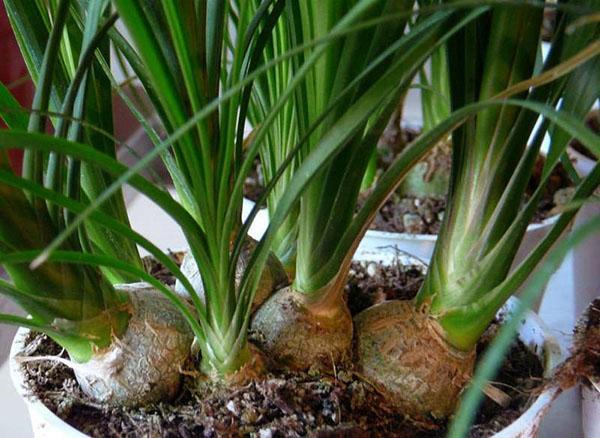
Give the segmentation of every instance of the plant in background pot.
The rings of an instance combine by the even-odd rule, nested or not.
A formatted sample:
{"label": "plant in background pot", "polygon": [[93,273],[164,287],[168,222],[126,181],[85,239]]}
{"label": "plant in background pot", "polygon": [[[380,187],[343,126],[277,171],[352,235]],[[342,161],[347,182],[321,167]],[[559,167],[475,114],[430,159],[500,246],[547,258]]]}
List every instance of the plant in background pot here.
{"label": "plant in background pot", "polygon": [[[459,152],[453,159],[453,178],[449,217],[445,219],[442,237],[425,284],[415,302],[387,302],[367,311],[355,319],[356,339],[360,364],[368,378],[382,385],[404,410],[421,419],[442,418],[453,412],[458,396],[471,373],[475,357],[473,347],[501,305],[525,280],[532,269],[568,225],[574,214],[571,210],[560,216],[551,232],[512,276],[507,273],[553,168],[564,151],[566,142],[554,142],[544,167],[542,181],[529,200],[524,199],[542,139],[550,121],[557,118],[541,108],[540,103],[556,105],[572,70],[598,54],[593,42],[594,29],[583,29],[574,43],[568,42],[564,29],[578,15],[563,14],[561,40],[542,69],[534,70],[539,40],[539,28],[529,23],[542,20],[540,8],[503,6],[495,8],[466,29],[478,38],[465,38],[455,45],[450,70],[454,76],[451,89],[455,113],[441,125],[449,123],[463,112],[474,111],[480,100],[496,99],[519,93],[526,103],[509,102],[507,106],[484,110],[456,133],[454,142]],[[397,183],[405,162],[422,143],[417,140],[400,154],[356,216],[347,215],[349,225],[341,226],[338,215],[316,214],[321,209],[330,212],[334,208],[355,204],[359,185],[367,164],[353,162],[349,151],[347,168],[343,166],[345,155],[337,155],[322,174],[323,181],[341,181],[335,192],[315,184],[315,202],[311,204],[310,187],[301,199],[300,213],[315,215],[312,220],[301,220],[298,226],[311,231],[299,236],[294,291],[276,294],[257,312],[252,327],[259,332],[262,348],[298,368],[315,363],[316,342],[308,343],[299,332],[308,332],[307,324],[313,324],[321,337],[331,325],[324,319],[336,314],[336,270],[343,266],[336,258],[347,262],[349,253],[364,231],[362,222]],[[305,91],[301,98],[318,100],[340,84]],[[589,196],[598,181],[596,173],[576,191],[576,198]],[[527,147],[527,140],[534,129],[539,110],[548,118],[537,131],[532,147]],[[317,255],[326,248],[330,235],[334,250],[324,265]],[[506,45],[503,37],[514,30],[512,26],[519,28],[519,38]],[[441,135],[439,125],[422,137],[426,143]],[[300,174],[308,168],[301,159],[295,174]],[[319,276],[307,282],[310,265]],[[597,137],[586,133],[588,143],[597,145]],[[304,289],[311,294],[308,299],[297,295]],[[298,122],[298,136],[303,133],[302,120]],[[468,65],[473,59],[478,60],[473,71]],[[485,34],[490,25],[493,32],[488,39]],[[550,81],[557,73],[562,77],[555,82]],[[529,93],[522,93],[532,86],[536,87]],[[360,180],[353,186],[346,182]],[[317,318],[322,309],[323,321]],[[304,244],[311,250],[301,251]],[[459,72],[469,77],[457,77]]]}
{"label": "plant in background pot", "polygon": [[[69,9],[69,2],[61,1],[49,10],[41,2],[26,9],[7,0],[6,4],[13,27],[19,29],[28,21],[29,34],[18,33],[31,74],[37,84],[31,115],[27,115],[6,89],[2,88],[2,117],[11,129],[0,131],[1,152],[0,159],[0,260],[12,282],[1,281],[0,291],[20,305],[31,317],[27,319],[9,315],[0,315],[0,322],[21,325],[47,334],[68,352],[69,361],[84,392],[100,402],[133,405],[172,397],[177,393],[180,381],[179,368],[187,358],[191,333],[178,312],[161,308],[164,298],[153,289],[136,285],[114,287],[111,283],[138,280],[134,272],[122,272],[115,264],[98,269],[98,260],[119,258],[135,268],[142,266],[134,243],[114,230],[128,229],[127,217],[121,193],[116,193],[102,209],[96,211],[92,220],[62,242],[56,257],[32,271],[28,263],[73,222],[73,214],[82,211],[90,198],[110,184],[110,177],[70,156],[67,145],[84,139],[102,151],[97,153],[108,156],[115,153],[108,140],[81,122],[81,115],[86,114],[93,123],[110,132],[112,124],[110,90],[102,90],[101,73],[91,67],[95,50],[107,50],[107,31],[117,18],[107,13],[106,2],[97,2],[87,10]],[[14,174],[7,163],[6,147],[26,147],[22,178]],[[54,125],[54,136],[44,135],[49,109],[60,112],[63,118],[51,118]],[[149,323],[155,324],[155,335],[149,336]],[[48,13],[52,14],[52,26],[47,23]],[[82,28],[72,28],[78,19]]]}

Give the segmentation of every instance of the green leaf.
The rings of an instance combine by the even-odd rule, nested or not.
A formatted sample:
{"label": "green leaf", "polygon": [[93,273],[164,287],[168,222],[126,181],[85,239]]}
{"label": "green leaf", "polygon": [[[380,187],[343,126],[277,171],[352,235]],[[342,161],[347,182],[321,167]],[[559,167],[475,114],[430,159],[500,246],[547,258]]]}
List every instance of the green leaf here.
{"label": "green leaf", "polygon": [[528,284],[511,316],[501,328],[481,359],[469,386],[460,403],[460,407],[451,424],[448,437],[456,438],[466,436],[470,425],[474,421],[478,406],[483,398],[482,389],[488,381],[493,380],[494,375],[500,367],[502,360],[508,351],[522,320],[538,295],[544,290],[544,286],[563,261],[568,251],[580,244],[587,238],[600,230],[600,216],[578,228],[566,238],[558,246],[548,253],[546,261],[542,265],[535,273]]}
{"label": "green leaf", "polygon": [[23,130],[27,130],[28,120],[28,114],[15,99],[4,84],[0,84],[0,116],[9,128]]}

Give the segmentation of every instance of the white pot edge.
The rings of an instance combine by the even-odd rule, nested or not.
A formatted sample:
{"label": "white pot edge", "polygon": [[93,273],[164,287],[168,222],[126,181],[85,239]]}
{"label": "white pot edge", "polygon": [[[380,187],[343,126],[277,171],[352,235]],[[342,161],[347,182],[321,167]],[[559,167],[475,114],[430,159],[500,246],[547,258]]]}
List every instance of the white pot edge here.
{"label": "white pot edge", "polygon": [[[427,234],[421,234],[403,233],[383,231],[373,230],[367,230],[361,244],[367,248],[370,247],[377,247],[371,242],[382,241],[386,241],[388,245],[411,245],[415,243],[420,244],[431,245],[431,253],[432,251],[437,239],[437,235]],[[548,230],[557,222],[559,215],[554,215],[538,223],[535,223],[528,225],[526,233],[541,231],[545,233]]]}
{"label": "white pot edge", "polygon": [[[398,245],[402,250],[412,253],[421,259],[426,260],[430,259],[435,243],[437,239],[437,235],[390,232],[386,231],[368,230],[359,245],[365,250],[372,250],[390,245]],[[266,209],[260,209],[254,220],[249,233],[252,237],[258,240],[260,239],[268,226],[269,222],[268,213]],[[556,215],[545,219],[538,223],[530,224],[527,228],[526,234],[539,232],[544,233],[552,227],[558,219],[558,215]],[[242,218],[245,220],[253,207],[254,202],[244,197]]]}
{"label": "white pot edge", "polygon": [[[543,321],[536,313],[529,311],[519,330],[519,338],[528,346],[542,347],[542,352],[536,352],[538,357],[543,354],[542,360],[544,364],[544,376],[549,378],[553,369],[565,359],[565,354],[560,345]],[[511,425],[494,435],[495,438],[530,437],[535,437],[544,416],[550,408],[552,403],[562,391],[558,384],[553,384],[543,390],[533,404]],[[513,296],[507,302],[500,312],[510,309],[514,309],[519,299]]]}
{"label": "white pot edge", "polygon": [[23,400],[27,407],[30,417],[33,433],[36,438],[85,438],[87,436],[61,419],[48,408],[34,395],[28,392],[23,373],[21,371],[21,367],[16,358],[17,354],[24,348],[25,339],[30,330],[22,327],[18,329],[11,347],[9,365],[10,376],[14,387],[19,395]]}

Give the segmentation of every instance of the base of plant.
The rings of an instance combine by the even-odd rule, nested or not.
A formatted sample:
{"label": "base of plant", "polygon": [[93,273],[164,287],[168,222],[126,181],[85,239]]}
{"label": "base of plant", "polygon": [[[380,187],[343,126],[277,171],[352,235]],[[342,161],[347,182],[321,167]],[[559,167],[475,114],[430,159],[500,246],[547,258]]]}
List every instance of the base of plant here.
{"label": "base of plant", "polygon": [[[269,254],[268,258],[259,282],[252,306],[252,312],[256,311],[260,305],[272,295],[277,290],[289,284],[288,277],[282,264],[273,254]],[[189,280],[202,302],[205,302],[204,288],[198,267],[196,262],[192,255],[188,252],[184,257],[181,266],[181,271]],[[238,287],[247,265],[257,244],[256,240],[248,236],[242,248],[236,268],[236,287]],[[175,292],[180,296],[189,300],[190,296],[188,292],[178,279],[175,285]]]}
{"label": "base of plant", "polygon": [[435,323],[427,314],[416,309],[413,301],[387,301],[365,310],[354,318],[355,328],[355,344],[356,364],[368,380],[381,387],[389,397],[390,401],[412,417],[421,420],[446,418],[454,412],[462,389],[472,376],[475,359],[475,351],[465,353],[454,349],[443,340],[436,331]]}
{"label": "base of plant", "polygon": [[[352,436],[371,434],[385,436],[445,436],[444,422],[439,422],[440,429],[434,432],[407,420],[403,412],[349,364],[338,366],[334,372],[323,374],[300,372],[274,372],[242,386],[223,385],[222,382],[205,379],[199,384],[198,373],[185,373],[183,385],[178,397],[170,403],[153,404],[143,408],[106,408],[92,401],[82,392],[74,379],[73,371],[64,365],[45,361],[31,361],[23,364],[23,381],[27,383],[27,392],[32,393],[63,420],[90,436],[115,436],[139,435],[176,436],[260,435],[287,436],[325,433]],[[511,408],[507,410],[490,400],[486,400],[480,410],[472,430],[472,436],[489,436],[509,425],[527,407],[533,393],[539,389],[543,381],[541,363],[521,342],[514,344],[496,379],[496,387],[505,391],[511,398]],[[24,345],[26,350],[36,349],[30,356],[59,355],[62,348],[45,336],[30,333]],[[374,288],[362,292],[361,302],[391,298],[390,288]],[[353,271],[362,276],[364,272],[353,266]],[[353,291],[359,282],[351,278]],[[485,340],[478,348],[485,348],[490,339]],[[397,287],[403,289],[408,285],[396,283]],[[411,278],[415,270],[407,268]]]}
{"label": "base of plant", "polygon": [[178,393],[181,381],[181,372],[189,356],[193,335],[183,318],[163,295],[152,287],[142,282],[126,285],[115,286],[117,290],[127,293],[130,299],[132,313],[127,329],[120,339],[115,338],[110,347],[97,352],[90,361],[83,364],[73,364],[74,372],[83,392],[98,402],[113,405],[137,406],[162,400],[172,400]]}
{"label": "base of plant", "polygon": [[268,299],[256,313],[252,322],[253,340],[266,355],[279,365],[298,370],[316,369],[332,370],[347,358],[351,349],[352,335],[352,319],[346,303],[341,297],[334,308],[329,307],[326,312],[317,312],[307,301],[303,293],[295,292],[291,286],[280,290]]}
{"label": "base of plant", "polygon": [[245,346],[236,356],[235,360],[231,363],[227,364],[225,369],[207,361],[202,358],[200,365],[201,374],[199,378],[199,383],[202,387],[206,382],[219,384],[223,384],[227,387],[233,388],[243,386],[251,382],[264,379],[267,374],[267,366],[268,360],[262,352],[255,346],[249,342]]}

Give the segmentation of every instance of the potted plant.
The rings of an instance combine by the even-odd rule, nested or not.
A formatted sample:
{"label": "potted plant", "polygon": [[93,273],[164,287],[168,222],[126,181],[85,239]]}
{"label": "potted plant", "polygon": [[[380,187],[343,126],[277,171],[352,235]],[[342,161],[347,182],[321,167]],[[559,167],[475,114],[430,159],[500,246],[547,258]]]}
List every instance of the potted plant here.
{"label": "potted plant", "polygon": [[[454,110],[478,107],[478,102],[519,93],[527,102],[524,109],[504,107],[484,110],[453,135],[455,152],[449,209],[426,282],[415,302],[386,302],[356,317],[355,324],[359,363],[367,377],[387,388],[391,397],[397,397],[398,404],[419,418],[442,417],[450,414],[472,370],[474,345],[506,298],[520,285],[573,218],[573,211],[563,213],[546,237],[512,275],[509,270],[544,186],[565,148],[566,142],[554,142],[544,167],[542,183],[522,208],[521,203],[546,129],[556,118],[542,110],[547,119],[536,133],[532,147],[525,146],[535,124],[540,101],[555,106],[564,90],[566,79],[551,83],[549,78],[569,65],[570,71],[584,62],[574,64],[578,49],[592,57],[593,30],[584,32],[577,43],[566,42],[565,27],[576,17],[564,13],[561,38],[542,69],[535,71],[535,65],[542,11],[534,7],[511,8],[507,6],[494,9],[459,33],[451,45],[451,93]],[[348,263],[348,250],[357,246],[372,212],[398,182],[394,177],[405,173],[404,160],[414,159],[413,151],[425,142],[444,135],[440,124],[402,152],[357,215],[351,217],[366,163],[362,162],[345,172],[338,155],[330,166],[320,170],[323,180],[339,178],[337,188],[325,189],[315,184],[314,204],[304,197],[300,207],[311,205],[304,213],[315,216],[313,220],[299,220],[298,227],[308,229],[299,238],[293,290],[274,295],[259,309],[252,327],[260,333],[261,347],[293,366],[304,367],[315,363],[318,340],[308,343],[300,334],[308,331],[307,324],[313,324],[321,337],[333,324],[326,319],[342,321],[335,270],[342,266],[336,257]],[[323,82],[323,88],[301,94],[302,99],[323,99],[328,90],[344,85]],[[318,209],[329,212],[344,202],[348,225],[335,213],[328,219],[319,219]],[[594,174],[577,189],[576,198],[590,196],[598,176]],[[325,258],[331,261],[325,264],[315,253],[325,250],[329,244],[335,249]],[[440,342],[440,359],[431,359],[431,345]],[[507,32],[515,32],[515,26],[520,37],[507,43],[503,38]],[[362,150],[368,153],[365,138],[375,130],[360,134]],[[426,386],[423,393],[415,391],[410,385],[416,381]],[[444,382],[428,382],[427,377],[436,380],[440,375],[448,376]],[[392,356],[387,357],[378,350],[387,345]],[[403,365],[402,357],[415,358],[424,358]],[[296,171],[299,175],[308,168],[302,162]],[[298,121],[296,128],[301,136],[303,123]],[[459,116],[455,112],[442,126]],[[306,274],[314,268],[314,280]],[[327,345],[335,345],[334,334]],[[597,144],[597,139],[591,135],[588,140]],[[347,160],[354,158],[349,147]],[[531,92],[523,93],[530,87],[536,85]],[[285,193],[278,203],[286,202]],[[303,290],[308,297],[298,297]],[[477,68],[469,66],[474,59]],[[506,66],[506,59],[515,61]]]}
{"label": "potted plant", "polygon": [[[27,115],[6,89],[2,89],[3,117],[10,129],[1,131],[3,147],[0,159],[2,168],[1,261],[12,282],[2,281],[1,290],[31,315],[28,319],[4,314],[0,318],[3,323],[16,324],[46,333],[68,352],[68,358],[84,391],[92,397],[107,403],[136,404],[171,397],[177,392],[180,380],[179,367],[186,358],[191,335],[180,314],[174,310],[158,311],[166,299],[153,289],[134,284],[127,287],[113,286],[113,283],[130,282],[141,277],[113,266],[98,267],[98,258],[119,259],[141,272],[141,264],[134,242],[114,230],[128,229],[127,216],[121,194],[117,192],[103,208],[96,211],[94,220],[78,228],[78,235],[66,238],[59,247],[62,258],[52,260],[35,270],[30,270],[29,261],[73,222],[73,214],[84,210],[86,202],[111,184],[111,178],[87,163],[83,164],[71,156],[64,144],[85,139],[98,148],[97,153],[109,157],[111,153],[106,140],[80,122],[83,113],[97,127],[111,129],[112,122],[110,93],[101,90],[103,83],[91,63],[95,50],[109,50],[100,44],[117,17],[105,17],[106,3],[96,2],[85,15],[83,31],[71,35],[79,38],[80,48],[61,45],[61,38],[70,17],[68,1],[58,3],[53,16],[54,22],[50,32],[41,21],[28,28],[33,33],[25,57],[37,86],[31,114]],[[13,173],[7,161],[6,147],[37,144],[38,148],[26,149],[22,178]],[[6,3],[14,27],[23,26],[23,18],[42,19],[47,10],[23,13],[19,5]],[[55,119],[55,136],[44,135],[49,110],[60,111],[66,118]],[[167,330],[161,335],[149,337],[147,321],[155,321],[157,329]],[[59,63],[66,58],[58,55],[61,50],[67,51],[76,63],[69,66]],[[163,359],[157,356],[169,336],[172,347]],[[62,144],[62,153],[47,148],[49,144]],[[142,358],[146,366],[138,368]]]}
{"label": "potted plant", "polygon": [[[439,145],[409,172],[395,193],[391,198],[399,200],[404,197],[418,197],[423,196],[436,199],[437,204],[442,204],[448,187],[450,168],[450,153],[445,139],[441,142],[447,145]],[[449,115],[448,100],[448,68],[444,48],[441,47],[432,52],[429,62],[429,76],[421,68],[419,72],[423,121],[420,127],[425,133]],[[426,261],[431,258],[437,237],[436,233],[412,232],[423,225],[422,212],[417,215],[407,214],[419,224],[407,232],[401,233],[371,229],[367,231],[360,245],[362,249],[374,249],[393,245]],[[554,207],[552,216],[529,225],[513,264],[513,269],[527,256],[550,230],[558,217],[559,207]],[[388,141],[398,142],[404,95],[403,93],[388,125],[390,133],[384,132],[379,141],[384,143]],[[283,162],[284,156],[271,156],[272,146],[261,155],[261,169],[267,182],[272,178],[278,163]],[[296,126],[289,122],[281,126],[290,126],[289,130],[281,128],[270,135],[279,135],[279,138],[271,139],[271,143],[284,144],[288,143],[294,138]],[[535,140],[535,136],[544,136],[550,125],[546,124],[539,130],[536,125],[531,125],[528,132],[520,137],[523,145]],[[260,237],[268,225],[268,218],[263,210],[256,214],[258,225],[253,230],[255,236]],[[374,153],[362,183],[361,189],[371,186],[375,175],[374,168],[376,154]],[[553,176],[547,196],[551,197],[560,185],[568,182],[567,172],[561,171],[559,181],[555,182]],[[286,231],[281,230],[275,240],[291,239],[297,228],[292,226],[293,220],[289,218]],[[441,223],[442,212],[433,209],[425,212],[425,216],[430,215],[435,223]],[[273,191],[267,204],[269,213],[273,214],[273,206],[277,205],[277,195]],[[267,103],[260,99],[268,93],[259,92],[255,105],[257,113]],[[533,172],[532,181],[538,181],[543,166],[541,161]],[[563,44],[564,32],[555,35],[553,44],[558,48]],[[264,79],[266,88],[271,84],[280,84],[273,72],[273,78]],[[529,42],[533,47],[541,45],[541,36]],[[394,208],[394,201],[390,198],[383,208]],[[276,249],[276,253],[285,258],[294,257],[291,253],[284,254]],[[585,101],[591,107],[595,93],[589,93],[590,98]],[[293,246],[283,244],[283,251],[294,251]],[[383,222],[384,213],[376,216],[375,223]],[[533,182],[528,189],[528,196],[538,183]],[[394,159],[393,154],[385,159],[388,166]],[[540,296],[534,308],[538,309],[542,296]],[[287,176],[293,172],[293,165],[288,168]],[[251,120],[255,125],[260,117],[256,116]],[[589,83],[592,76],[587,73],[587,79],[582,79]],[[290,119],[292,112],[288,111],[285,116]],[[286,178],[282,178],[278,184],[280,186]],[[566,194],[571,190],[560,190]],[[508,131],[501,135],[509,136]],[[571,91],[571,86],[564,89]],[[429,203],[427,198],[423,204]]]}
{"label": "potted plant", "polygon": [[[81,202],[16,178],[14,186],[77,213],[42,251],[10,251],[3,259],[44,266],[49,262],[81,262],[122,270],[153,285],[174,304],[196,339],[192,348],[202,354],[191,376],[228,386],[260,380],[266,361],[263,354],[248,341],[248,325],[270,337],[256,340],[271,361],[303,369],[309,353],[321,366],[330,352],[334,359],[349,353],[352,325],[340,292],[351,257],[377,208],[415,162],[457,125],[479,109],[491,110],[502,105],[518,105],[540,112],[593,148],[596,139],[567,117],[558,117],[551,108],[536,103],[495,99],[467,105],[410,146],[398,158],[357,215],[352,216],[365,164],[358,159],[374,142],[363,142],[365,138],[377,138],[400,93],[409,86],[408,77],[426,60],[431,49],[471,27],[492,12],[486,6],[461,13],[451,9],[433,12],[407,34],[402,34],[403,22],[391,20],[387,15],[409,16],[413,3],[399,5],[363,0],[343,11],[330,7],[323,25],[314,9],[281,1],[254,3],[153,2],[114,0],[114,4],[135,43],[133,47],[116,32],[111,31],[114,44],[124,53],[148,92],[168,135],[162,139],[149,128],[157,147],[132,168],[125,168],[105,152],[71,140],[63,140],[11,130],[0,134],[1,146],[19,144],[37,152],[53,152],[91,163],[116,178],[98,197]],[[298,142],[276,172],[283,175],[287,163],[300,156],[300,160],[280,199],[264,237],[256,244],[247,239],[248,222],[241,224],[242,186],[252,162],[289,98],[295,99],[295,111],[315,109],[315,114],[299,115]],[[127,181],[158,204],[178,222],[188,241],[193,260],[199,271],[202,288],[196,286],[173,262],[143,237],[96,210]],[[166,286],[127,261],[89,251],[65,251],[61,249],[78,229],[97,219],[109,229],[146,248],[173,273],[190,297],[191,307]],[[293,68],[287,89],[276,97],[251,141],[244,148],[243,128],[254,79],[289,57]],[[277,232],[300,201],[301,213],[294,285],[271,296],[280,268],[268,252]],[[352,52],[348,52],[339,75],[352,75],[356,78],[327,89],[330,69],[340,42],[351,45],[373,44],[373,52],[363,60],[364,65],[352,66]],[[136,173],[161,153],[173,177],[179,197],[178,202]],[[284,12],[292,33],[290,53],[261,62],[263,50]],[[307,357],[288,356],[281,339],[303,344]],[[304,317],[282,305],[291,300],[307,312]],[[314,109],[310,97],[321,98],[334,91],[329,102],[325,99]],[[321,82],[318,89],[326,94],[312,94],[308,83]],[[577,195],[583,196],[595,181],[590,177]],[[330,201],[342,197],[334,210],[339,217],[328,211]],[[54,45],[62,32],[53,19]],[[105,58],[94,51],[99,67],[107,67]],[[314,334],[319,323],[325,330],[320,341]],[[318,192],[323,191],[328,200],[320,206]],[[345,193],[341,186],[347,180],[353,190]],[[300,327],[304,336],[297,336],[289,327]],[[265,321],[286,314],[269,327]],[[542,249],[528,263],[535,264]],[[357,174],[340,172],[357,168]],[[562,228],[570,217],[565,212]],[[267,299],[262,307],[256,298]],[[95,2],[100,11],[105,2]],[[278,182],[272,179],[268,191]],[[323,236],[323,246],[315,239]]]}
{"label": "potted plant", "polygon": [[[454,404],[470,371],[470,363],[474,344],[502,302],[520,285],[573,218],[574,212],[562,213],[551,231],[513,273],[509,274],[510,267],[542,189],[538,188],[522,209],[520,203],[535,162],[544,130],[537,133],[532,145],[526,149],[524,140],[536,122],[535,112],[502,107],[481,112],[453,133],[453,170],[447,210],[426,280],[414,303],[385,303],[356,316],[355,325],[359,362],[367,376],[383,385],[398,398],[398,402],[416,415],[446,415],[453,411]],[[542,10],[526,7],[519,8],[500,7],[463,31],[449,43],[450,91],[453,109],[503,93],[504,88],[526,91],[524,84],[533,85],[534,64]],[[551,52],[541,75],[593,40],[593,29],[589,29],[580,37],[585,41],[581,47],[569,40]],[[545,102],[555,105],[567,79],[535,88],[521,96],[530,101]],[[565,149],[566,141],[552,145],[544,167],[542,187]],[[589,196],[596,186],[600,171],[596,168],[576,189],[574,200]],[[423,398],[409,389],[415,380],[430,387]],[[382,343],[392,344],[390,356],[379,350]],[[437,343],[441,346],[440,356],[430,348],[422,347]],[[502,37],[508,29],[519,36],[508,40]],[[443,382],[430,380],[433,375],[444,375],[449,378]],[[390,321],[389,330],[378,330],[386,319]],[[419,354],[428,356],[428,360],[418,360]],[[564,26],[571,19],[566,12]],[[597,146],[597,138],[589,140]]]}

